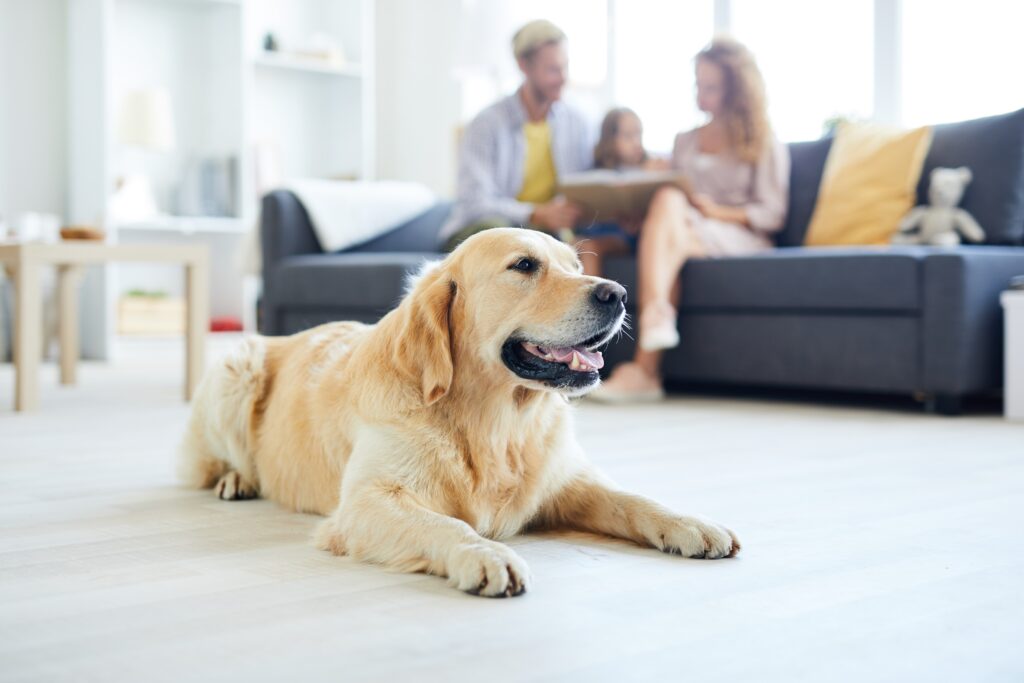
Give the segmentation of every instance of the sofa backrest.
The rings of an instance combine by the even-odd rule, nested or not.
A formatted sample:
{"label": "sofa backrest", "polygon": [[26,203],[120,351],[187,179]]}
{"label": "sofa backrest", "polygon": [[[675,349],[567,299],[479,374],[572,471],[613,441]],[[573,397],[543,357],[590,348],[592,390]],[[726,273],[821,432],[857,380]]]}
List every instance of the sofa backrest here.
{"label": "sofa backrest", "polygon": [[776,243],[780,246],[801,246],[813,213],[824,168],[832,142],[831,137],[813,141],[792,143],[788,145],[791,158],[791,168],[788,211],[784,227],[776,236]]}
{"label": "sofa backrest", "polygon": [[959,205],[971,214],[985,231],[987,244],[1024,245],[1024,108],[1011,113],[955,123],[934,126],[933,138],[918,187],[917,204],[928,203],[927,193],[931,171],[938,167],[953,167],[966,166],[972,171],[973,177]]}
{"label": "sofa backrest", "polygon": [[[265,265],[273,264],[287,256],[324,253],[308,214],[298,197],[288,190],[274,190],[263,197],[260,221],[260,236],[263,261]],[[452,203],[448,201],[439,201],[423,213],[390,231],[361,244],[348,248],[344,252],[439,252],[438,233],[451,212]]]}
{"label": "sofa backrest", "polygon": [[322,253],[322,248],[315,234],[306,209],[296,195],[287,190],[276,190],[266,194],[262,200],[260,219],[260,236],[263,263],[275,263],[285,256]]}
{"label": "sofa backrest", "polygon": [[[1024,109],[1007,114],[935,126],[933,138],[917,190],[916,204],[926,204],[930,172],[935,168],[968,166],[973,174],[973,180],[967,189],[960,205],[974,217],[986,232],[986,244],[1024,245]],[[831,138],[788,144],[791,157],[791,171],[788,214],[783,229],[776,237],[778,246],[798,246],[802,244],[813,213],[824,168],[832,142]]]}

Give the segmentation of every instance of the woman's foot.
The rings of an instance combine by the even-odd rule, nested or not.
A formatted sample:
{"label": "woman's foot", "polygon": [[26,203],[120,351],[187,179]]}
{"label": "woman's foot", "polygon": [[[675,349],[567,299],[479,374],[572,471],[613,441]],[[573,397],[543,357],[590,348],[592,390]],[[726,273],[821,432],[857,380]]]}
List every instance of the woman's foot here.
{"label": "woman's foot", "polygon": [[677,347],[680,340],[677,328],[677,315],[675,310],[668,302],[648,305],[640,315],[639,328],[639,342],[640,348],[646,351],[657,351]]}
{"label": "woman's foot", "polygon": [[659,378],[649,373],[637,363],[629,362],[617,366],[611,376],[587,396],[593,400],[605,403],[632,403],[661,401],[664,397],[664,392]]}

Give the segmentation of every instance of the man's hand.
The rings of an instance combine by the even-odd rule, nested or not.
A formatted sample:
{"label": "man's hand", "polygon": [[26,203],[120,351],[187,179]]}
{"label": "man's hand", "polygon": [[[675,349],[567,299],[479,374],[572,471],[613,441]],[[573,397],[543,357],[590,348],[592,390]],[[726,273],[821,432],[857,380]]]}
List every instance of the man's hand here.
{"label": "man's hand", "polygon": [[531,224],[553,232],[563,228],[573,228],[578,222],[583,211],[578,204],[559,197],[543,204],[536,205],[529,219]]}

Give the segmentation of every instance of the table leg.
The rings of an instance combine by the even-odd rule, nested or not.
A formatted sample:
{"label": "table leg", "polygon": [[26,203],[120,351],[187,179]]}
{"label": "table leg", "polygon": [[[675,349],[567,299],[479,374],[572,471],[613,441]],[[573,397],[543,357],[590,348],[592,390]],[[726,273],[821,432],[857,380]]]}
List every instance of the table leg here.
{"label": "table leg", "polygon": [[39,371],[41,351],[42,311],[40,276],[39,265],[30,257],[22,255],[15,268],[15,288],[14,355],[16,379],[15,384],[15,411],[28,411],[37,409],[39,401]]}
{"label": "table leg", "polygon": [[208,261],[204,258],[186,265],[186,319],[185,400],[191,400],[203,374],[204,362],[205,340],[209,325]]}
{"label": "table leg", "polygon": [[77,362],[79,357],[79,333],[77,289],[84,272],[83,267],[71,265],[63,265],[58,267],[58,288],[60,367],[60,376],[61,384],[72,385],[76,383]]}

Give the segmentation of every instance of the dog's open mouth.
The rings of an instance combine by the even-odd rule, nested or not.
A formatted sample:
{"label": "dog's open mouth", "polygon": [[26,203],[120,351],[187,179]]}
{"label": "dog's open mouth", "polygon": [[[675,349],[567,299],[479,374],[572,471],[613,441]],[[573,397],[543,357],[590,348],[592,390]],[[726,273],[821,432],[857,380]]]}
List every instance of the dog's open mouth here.
{"label": "dog's open mouth", "polygon": [[541,346],[528,342],[521,342],[522,347],[529,353],[549,362],[559,363],[568,366],[570,370],[581,372],[588,372],[601,369],[604,364],[603,354],[597,350],[588,350],[582,346],[576,347],[549,347]]}
{"label": "dog's open mouth", "polygon": [[574,345],[557,345],[512,338],[505,342],[502,349],[502,358],[508,368],[521,378],[543,382],[555,388],[577,389],[596,384],[599,378],[598,372],[604,365],[603,356],[599,348],[606,344],[613,333],[607,329],[592,337]]}

